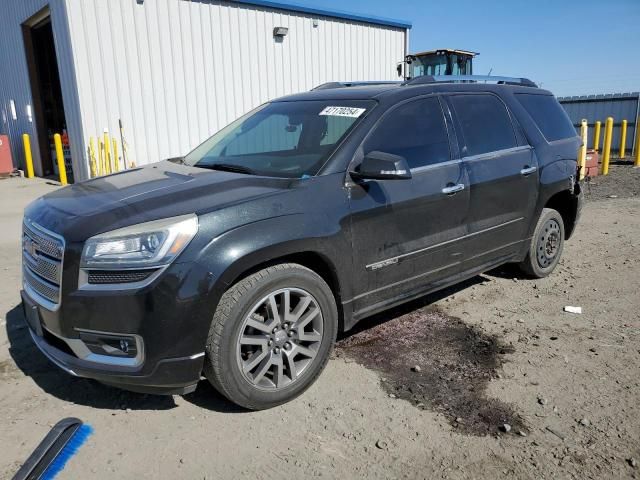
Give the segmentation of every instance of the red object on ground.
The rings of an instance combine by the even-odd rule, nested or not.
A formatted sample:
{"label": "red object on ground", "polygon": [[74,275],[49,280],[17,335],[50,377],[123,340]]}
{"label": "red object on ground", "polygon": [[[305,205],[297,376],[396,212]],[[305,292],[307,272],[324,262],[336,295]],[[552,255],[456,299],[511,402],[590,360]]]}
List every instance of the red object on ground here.
{"label": "red object on ground", "polygon": [[586,155],[585,170],[586,170],[585,175],[592,177],[598,176],[599,172],[599,155],[597,151],[593,150],[588,150]]}
{"label": "red object on ground", "polygon": [[14,168],[13,164],[11,151],[9,143],[9,137],[5,135],[0,135],[0,174],[3,175],[13,172]]}

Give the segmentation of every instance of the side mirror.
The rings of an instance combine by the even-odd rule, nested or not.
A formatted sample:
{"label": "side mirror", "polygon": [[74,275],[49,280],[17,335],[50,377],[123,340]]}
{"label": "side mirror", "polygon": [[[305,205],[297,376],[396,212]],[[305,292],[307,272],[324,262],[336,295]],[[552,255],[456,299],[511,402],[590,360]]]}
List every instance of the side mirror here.
{"label": "side mirror", "polygon": [[368,179],[386,180],[403,179],[411,179],[411,174],[406,159],[401,156],[378,151],[373,151],[366,154],[361,164],[353,171],[349,173],[355,180]]}

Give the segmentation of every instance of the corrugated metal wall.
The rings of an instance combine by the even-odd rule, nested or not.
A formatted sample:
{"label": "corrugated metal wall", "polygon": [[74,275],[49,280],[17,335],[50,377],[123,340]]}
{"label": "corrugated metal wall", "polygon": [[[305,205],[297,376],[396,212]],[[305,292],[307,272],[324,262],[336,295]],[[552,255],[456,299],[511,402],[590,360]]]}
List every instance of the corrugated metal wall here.
{"label": "corrugated metal wall", "polygon": [[[247,111],[272,98],[309,89],[323,82],[339,80],[397,79],[395,66],[405,55],[406,29],[222,1],[148,0],[141,2],[133,0],[66,0],[77,78],[78,96],[82,114],[83,147],[89,137],[101,134],[105,126],[111,132],[117,132],[119,117],[123,122],[131,160],[139,165],[186,153],[220,128]],[[281,42],[274,38],[273,29],[279,25],[290,30]]]}
{"label": "corrugated metal wall", "polygon": [[606,117],[612,116],[614,120],[614,124],[612,144],[612,151],[616,154],[619,150],[621,121],[626,119],[628,123],[627,127],[626,150],[630,154],[634,144],[635,135],[637,135],[637,123],[640,101],[640,92],[603,95],[561,97],[557,100],[562,104],[579,133],[581,119],[588,119],[589,131],[588,148],[592,148],[594,141],[594,128],[596,120],[602,122],[600,143],[602,147]]}
{"label": "corrugated metal wall", "polygon": [[[21,167],[25,164],[21,137],[24,132],[30,134],[34,160],[39,159],[40,155],[38,143],[35,134],[35,119],[28,116],[27,109],[33,106],[21,24],[48,5],[50,9],[55,46],[58,53],[58,66],[60,74],[65,115],[74,158],[77,162],[82,160],[82,131],[77,100],[75,79],[66,12],[65,0],[10,0],[1,2],[0,12],[0,131],[9,135],[14,162]],[[12,116],[11,105],[12,100],[15,106],[16,120]],[[41,174],[39,162],[35,160],[36,174]],[[80,165],[73,165],[76,170]]]}

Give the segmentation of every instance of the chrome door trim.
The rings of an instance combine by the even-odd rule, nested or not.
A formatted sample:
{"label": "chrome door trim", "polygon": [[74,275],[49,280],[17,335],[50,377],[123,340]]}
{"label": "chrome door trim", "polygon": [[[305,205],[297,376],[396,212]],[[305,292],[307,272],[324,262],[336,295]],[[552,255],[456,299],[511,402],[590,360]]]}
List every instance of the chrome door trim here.
{"label": "chrome door trim", "polygon": [[442,162],[431,164],[413,168],[410,169],[411,173],[414,174],[420,173],[451,165],[459,164],[463,161],[460,159],[453,159]]}
{"label": "chrome door trim", "polygon": [[533,150],[533,147],[529,145],[525,145],[523,146],[519,146],[513,147],[506,149],[484,153],[471,156],[467,156],[462,158],[462,160],[467,161],[473,161],[488,160],[523,151],[529,151]]}

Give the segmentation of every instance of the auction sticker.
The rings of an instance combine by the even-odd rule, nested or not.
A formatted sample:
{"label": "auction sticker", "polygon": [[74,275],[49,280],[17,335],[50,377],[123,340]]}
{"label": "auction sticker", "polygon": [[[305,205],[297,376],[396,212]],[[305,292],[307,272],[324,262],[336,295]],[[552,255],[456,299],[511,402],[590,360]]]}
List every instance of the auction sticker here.
{"label": "auction sticker", "polygon": [[338,116],[343,117],[348,117],[357,118],[367,109],[363,108],[349,107],[341,106],[326,106],[318,115]]}

